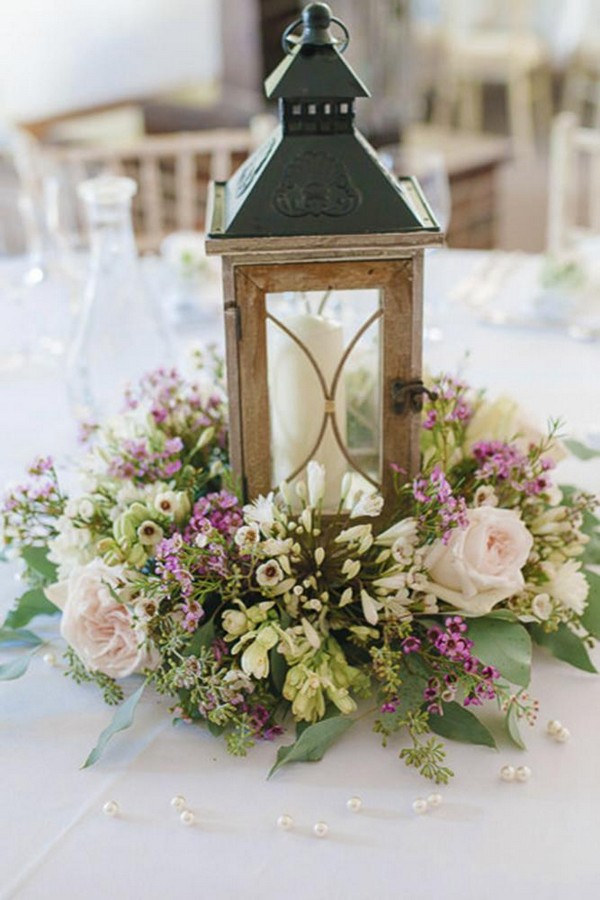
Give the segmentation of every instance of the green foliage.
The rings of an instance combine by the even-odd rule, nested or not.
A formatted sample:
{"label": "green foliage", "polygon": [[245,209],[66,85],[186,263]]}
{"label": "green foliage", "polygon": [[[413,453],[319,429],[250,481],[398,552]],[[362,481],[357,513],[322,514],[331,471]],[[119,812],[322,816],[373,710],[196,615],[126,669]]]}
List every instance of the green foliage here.
{"label": "green foliage", "polygon": [[555,632],[546,632],[540,625],[531,625],[531,633],[536,643],[547,648],[556,658],[566,662],[579,669],[595,674],[597,671],[590,658],[583,640],[579,637],[565,624],[561,623]]}
{"label": "green foliage", "polygon": [[116,711],[111,722],[103,731],[100,736],[96,745],[88,756],[81,768],[86,768],[92,766],[102,755],[110,739],[117,733],[128,728],[132,725],[136,709],[146,686],[145,681]]}
{"label": "green foliage", "polygon": [[412,747],[403,748],[399,755],[406,765],[414,767],[419,771],[421,775],[439,784],[447,784],[453,775],[452,770],[442,765],[446,756],[444,745],[433,737],[423,741],[419,738],[429,730],[428,714],[422,711],[416,714],[408,713],[405,724],[413,743]]}
{"label": "green foliage", "polygon": [[505,720],[506,728],[508,735],[514,744],[521,749],[525,750],[526,746],[521,736],[518,721],[518,708],[512,704],[509,707]]}
{"label": "green foliage", "polygon": [[355,720],[346,716],[337,716],[317,722],[305,728],[294,744],[280,748],[277,755],[277,761],[268,774],[268,779],[284,765],[291,762],[308,761],[318,761],[323,757],[327,749],[350,728],[355,724]]}
{"label": "green foliage", "polygon": [[120,685],[113,679],[106,675],[99,672],[92,672],[87,669],[71,647],[68,647],[64,654],[68,667],[65,674],[73,679],[77,684],[88,683],[94,683],[102,690],[104,701],[109,705],[116,705],[123,700],[124,694]]}
{"label": "green foliage", "polygon": [[53,583],[57,581],[57,566],[48,559],[48,550],[46,547],[30,546],[24,546],[21,551],[21,555],[27,567],[28,573],[34,576],[34,580],[38,583],[45,585]]}
{"label": "green foliage", "polygon": [[[4,624],[6,627],[15,629],[20,628],[27,624],[34,618],[40,615],[54,615],[60,612],[58,608],[46,598],[45,594],[41,588],[32,588],[23,594],[16,602],[15,607],[7,614]],[[41,548],[31,548],[36,550]]]}
{"label": "green foliage", "polygon": [[572,455],[581,460],[586,461],[596,458],[600,458],[600,451],[595,450],[576,440],[572,439],[565,439],[563,442]]}
{"label": "green foliage", "polygon": [[531,662],[531,640],[526,628],[518,622],[506,621],[497,617],[488,616],[468,620],[468,636],[474,643],[472,654],[484,663],[495,666],[502,675],[512,683],[526,687],[530,682]]}
{"label": "green foliage", "polygon": [[11,661],[0,666],[0,681],[16,680],[25,674],[33,657],[34,653],[29,653],[29,654],[21,656]]}
{"label": "green foliage", "polygon": [[585,574],[590,587],[587,602],[587,607],[581,619],[582,626],[587,629],[590,634],[597,638],[600,638],[600,576],[587,570]]}
{"label": "green foliage", "polygon": [[0,645],[7,646],[38,646],[43,643],[42,639],[37,635],[29,630],[21,629],[15,629],[3,627],[0,630]]}
{"label": "green foliage", "polygon": [[496,743],[492,735],[473,713],[456,702],[442,702],[443,715],[429,714],[429,728],[435,733],[448,739],[496,748]]}

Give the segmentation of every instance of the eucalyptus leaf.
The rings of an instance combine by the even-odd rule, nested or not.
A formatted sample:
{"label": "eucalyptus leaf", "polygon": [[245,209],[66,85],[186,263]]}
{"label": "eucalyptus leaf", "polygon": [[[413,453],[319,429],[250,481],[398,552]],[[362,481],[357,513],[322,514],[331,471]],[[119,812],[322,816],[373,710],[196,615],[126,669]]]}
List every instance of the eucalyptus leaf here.
{"label": "eucalyptus leaf", "polygon": [[110,723],[103,731],[100,736],[96,745],[90,753],[81,768],[86,768],[91,766],[96,763],[103,753],[110,739],[117,733],[128,728],[132,725],[134,719],[135,711],[146,686],[145,681],[116,711]]}
{"label": "eucalyptus leaf", "polygon": [[8,681],[9,680],[15,680],[23,676],[27,670],[34,654],[32,653],[28,653],[0,666],[0,680]]}
{"label": "eucalyptus leaf", "polygon": [[4,624],[5,627],[16,629],[22,627],[30,622],[34,618],[40,615],[55,615],[61,611],[50,601],[46,597],[41,588],[36,588],[26,591],[16,602],[16,606],[7,614]]}
{"label": "eucalyptus leaf", "polygon": [[44,547],[30,546],[26,546],[21,550],[21,555],[28,568],[39,576],[45,584],[49,584],[54,583],[57,579],[57,566],[48,559],[48,548]]}
{"label": "eucalyptus leaf", "polygon": [[343,734],[355,724],[355,720],[346,716],[338,716],[330,719],[320,721],[305,728],[294,744],[282,747],[278,751],[277,760],[267,776],[269,778],[284,765],[291,762],[310,761],[318,761],[323,757],[327,749]]}
{"label": "eucalyptus leaf", "polygon": [[43,643],[42,639],[37,635],[29,630],[21,629],[14,629],[2,627],[0,630],[0,645],[10,646],[15,645],[38,646]]}
{"label": "eucalyptus leaf", "polygon": [[442,703],[443,715],[430,714],[428,721],[430,729],[435,733],[448,739],[496,748],[495,740],[489,731],[472,712],[455,702]]}
{"label": "eucalyptus leaf", "polygon": [[522,624],[487,616],[468,620],[468,636],[474,643],[472,650],[473,655],[484,663],[495,667],[510,682],[525,687],[529,685],[531,669],[531,640],[526,628]]}
{"label": "eucalyptus leaf", "polygon": [[596,458],[600,458],[600,451],[595,450],[581,442],[573,439],[565,439],[563,442],[572,455],[581,460],[586,461]]}
{"label": "eucalyptus leaf", "polygon": [[508,735],[515,745],[521,749],[525,750],[526,746],[521,736],[519,727],[516,707],[512,703],[508,711],[505,722]]}
{"label": "eucalyptus leaf", "polygon": [[565,624],[561,622],[557,631],[546,633],[540,625],[531,625],[531,631],[533,638],[538,644],[547,648],[556,658],[566,662],[579,669],[592,673],[598,672],[590,659],[585,643]]}

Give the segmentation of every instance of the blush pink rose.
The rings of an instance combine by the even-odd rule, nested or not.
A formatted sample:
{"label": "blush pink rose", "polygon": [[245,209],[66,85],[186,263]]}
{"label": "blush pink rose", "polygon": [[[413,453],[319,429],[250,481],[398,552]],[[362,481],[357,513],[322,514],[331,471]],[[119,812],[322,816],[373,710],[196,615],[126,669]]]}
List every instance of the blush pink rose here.
{"label": "blush pink rose", "polygon": [[468,511],[468,525],[465,529],[455,528],[447,545],[439,541],[432,545],[425,559],[425,565],[430,577],[426,590],[461,610],[474,615],[485,615],[499,602],[515,594],[525,586],[522,571],[533,545],[533,538],[515,511],[487,506],[482,506]]}
{"label": "blush pink rose", "polygon": [[51,586],[46,591],[48,598],[63,611],[61,623],[61,633],[88,670],[99,672],[113,678],[122,678],[153,664],[152,654],[148,652],[146,637],[140,623],[135,621],[128,606],[117,598],[126,583],[122,567],[109,565],[96,558],[87,564],[73,570],[68,579]]}

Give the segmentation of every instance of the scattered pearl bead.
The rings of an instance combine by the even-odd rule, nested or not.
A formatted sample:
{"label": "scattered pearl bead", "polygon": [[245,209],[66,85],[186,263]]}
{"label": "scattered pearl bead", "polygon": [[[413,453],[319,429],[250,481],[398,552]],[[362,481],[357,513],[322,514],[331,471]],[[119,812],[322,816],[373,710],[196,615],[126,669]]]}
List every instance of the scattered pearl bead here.
{"label": "scattered pearl bead", "polygon": [[55,654],[51,652],[46,652],[42,658],[44,663],[49,666],[56,666],[57,661]]}
{"label": "scattered pearl bead", "polygon": [[511,765],[504,765],[500,770],[500,776],[503,781],[510,782],[514,781],[516,776],[516,772],[515,768]]}
{"label": "scattered pearl bead", "polygon": [[554,736],[555,740],[562,743],[568,741],[570,737],[570,732],[567,727],[561,726],[560,730],[555,733]]}
{"label": "scattered pearl bead", "polygon": [[196,820],[194,813],[189,810],[185,809],[181,812],[180,819],[181,823],[186,826],[190,826],[194,824]]}
{"label": "scattered pearl bead", "polygon": [[528,781],[531,775],[531,770],[528,766],[524,765],[525,766],[519,766],[516,770],[516,780],[520,782],[524,782]]}
{"label": "scattered pearl bead", "polygon": [[186,806],[186,799],[181,795],[175,795],[170,802],[172,807],[178,811],[183,811]]}
{"label": "scattered pearl bead", "polygon": [[442,805],[443,801],[443,796],[439,793],[431,793],[427,798],[427,803],[430,808],[437,808]]}
{"label": "scattered pearl bead", "polygon": [[559,720],[550,720],[547,725],[546,729],[548,734],[554,736],[561,730],[563,726]]}
{"label": "scattered pearl bead", "polygon": [[277,820],[277,827],[283,830],[290,830],[293,826],[293,821],[292,817],[286,814],[280,815]]}
{"label": "scattered pearl bead", "polygon": [[329,829],[328,825],[324,822],[320,821],[313,826],[313,831],[316,837],[323,838],[327,836]]}
{"label": "scattered pearl bead", "polygon": [[426,799],[419,798],[412,802],[412,808],[415,813],[419,815],[426,813],[428,809],[428,804]]}
{"label": "scattered pearl bead", "polygon": [[117,802],[113,800],[105,802],[102,808],[104,814],[110,817],[114,817],[118,815],[119,811],[119,806]]}
{"label": "scattered pearl bead", "polygon": [[354,796],[348,800],[346,805],[349,811],[357,813],[362,810],[362,800],[358,797]]}

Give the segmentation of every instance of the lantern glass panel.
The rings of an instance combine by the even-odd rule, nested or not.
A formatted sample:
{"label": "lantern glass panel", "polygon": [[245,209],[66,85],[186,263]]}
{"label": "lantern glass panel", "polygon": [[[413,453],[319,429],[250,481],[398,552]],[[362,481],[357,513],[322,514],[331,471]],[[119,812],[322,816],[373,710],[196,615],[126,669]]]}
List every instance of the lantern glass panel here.
{"label": "lantern glass panel", "polygon": [[327,487],[324,503],[325,510],[336,510],[339,501],[341,481],[346,472],[353,472],[353,489],[374,490],[381,482],[381,377],[380,340],[382,305],[379,289],[268,293],[266,297],[268,377],[272,466],[271,475],[273,487],[284,480],[290,483],[304,474],[308,461],[315,459],[327,468]]}

